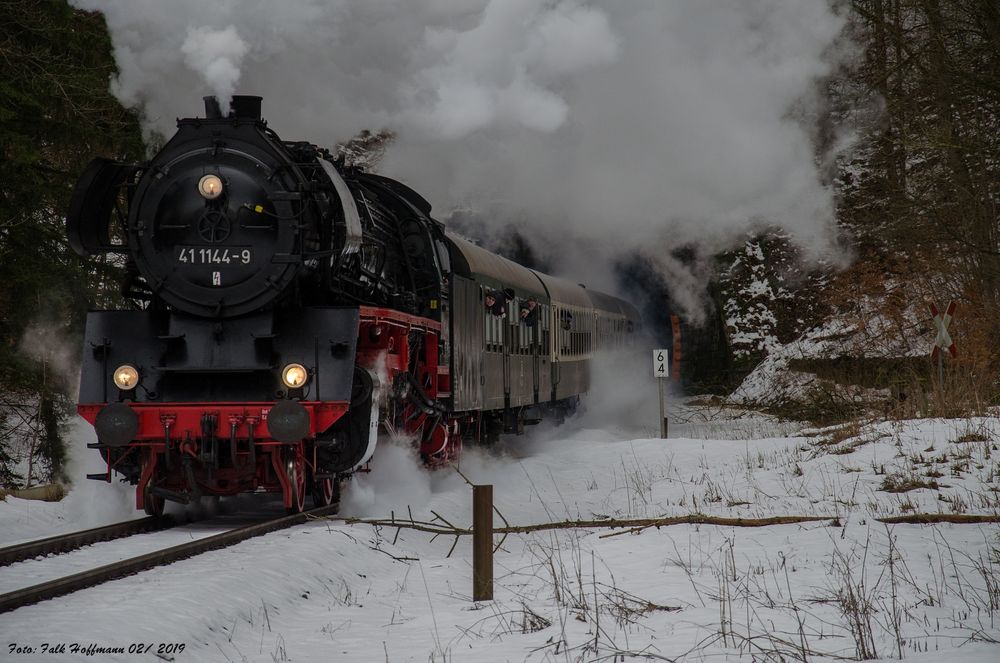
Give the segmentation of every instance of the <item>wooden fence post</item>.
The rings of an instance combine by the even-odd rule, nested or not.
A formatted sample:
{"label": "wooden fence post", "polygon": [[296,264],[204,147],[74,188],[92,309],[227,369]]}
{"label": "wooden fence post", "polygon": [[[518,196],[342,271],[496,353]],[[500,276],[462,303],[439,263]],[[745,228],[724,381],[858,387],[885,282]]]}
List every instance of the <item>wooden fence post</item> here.
{"label": "wooden fence post", "polygon": [[492,600],[493,596],[493,510],[492,485],[473,485],[473,601]]}

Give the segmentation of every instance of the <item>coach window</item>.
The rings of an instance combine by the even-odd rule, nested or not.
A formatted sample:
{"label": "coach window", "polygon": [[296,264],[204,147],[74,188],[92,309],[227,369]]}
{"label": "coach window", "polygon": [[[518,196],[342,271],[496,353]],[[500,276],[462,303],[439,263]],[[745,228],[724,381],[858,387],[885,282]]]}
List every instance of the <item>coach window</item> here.
{"label": "coach window", "polygon": [[568,319],[570,332],[569,330],[570,337],[569,342],[570,353],[573,355],[578,355],[578,334],[577,329],[578,325],[578,321],[576,317],[571,315]]}
{"label": "coach window", "polygon": [[576,327],[576,323],[575,319],[570,319],[569,324],[569,350],[570,354],[574,355],[576,354],[577,338]]}
{"label": "coach window", "polygon": [[441,240],[439,239],[435,241],[438,255],[438,261],[442,272],[449,273],[451,272],[450,257],[450,253],[446,244]]}
{"label": "coach window", "polygon": [[559,320],[559,311],[557,306],[552,306],[552,315],[553,325],[550,331],[550,335],[552,336],[552,346],[553,352],[557,353],[561,352],[561,338],[558,320]]}
{"label": "coach window", "polygon": [[549,336],[550,323],[549,314],[550,316],[549,306],[540,304],[540,321],[539,330],[540,328],[539,339],[540,349],[547,353],[548,353],[549,346],[548,342]]}
{"label": "coach window", "polygon": [[575,351],[577,355],[582,355],[584,350],[584,338],[586,325],[586,321],[582,314],[578,313],[574,318],[574,327],[575,335],[577,336],[575,346]]}
{"label": "coach window", "polygon": [[542,348],[547,354],[549,350],[549,330],[551,329],[551,325],[549,322],[549,307],[542,305],[542,335],[541,342]]}
{"label": "coach window", "polygon": [[568,354],[572,354],[572,321],[569,310],[565,310],[560,313],[563,317],[561,323],[561,327],[563,331],[565,350]]}
{"label": "coach window", "polygon": [[490,316],[493,329],[494,350],[498,352],[502,352],[503,337],[504,339],[503,330],[503,318],[493,315],[495,316]]}
{"label": "coach window", "polygon": [[492,341],[491,327],[490,322],[491,316],[485,305],[485,288],[481,286],[480,289],[480,309],[483,313],[484,329],[484,339],[486,350],[490,350]]}
{"label": "coach window", "polygon": [[558,354],[559,350],[559,343],[558,314],[558,308],[554,305],[551,306],[551,316],[550,320],[554,322],[550,329],[551,345],[551,349],[553,353]]}
{"label": "coach window", "polygon": [[[507,318],[509,325],[510,340],[512,353],[517,353],[521,340],[523,337],[523,332],[519,331],[520,328],[519,319],[515,314]],[[517,309],[512,306],[510,310],[516,314]]]}
{"label": "coach window", "polygon": [[502,342],[502,328],[501,330],[502,319],[496,315],[492,314],[490,310],[485,307],[485,296],[494,291],[486,287],[481,287],[481,298],[484,303],[484,332],[487,351],[500,351],[500,345]]}
{"label": "coach window", "polygon": [[571,352],[571,320],[569,316],[569,312],[563,309],[560,309],[560,335],[562,352],[568,354]]}

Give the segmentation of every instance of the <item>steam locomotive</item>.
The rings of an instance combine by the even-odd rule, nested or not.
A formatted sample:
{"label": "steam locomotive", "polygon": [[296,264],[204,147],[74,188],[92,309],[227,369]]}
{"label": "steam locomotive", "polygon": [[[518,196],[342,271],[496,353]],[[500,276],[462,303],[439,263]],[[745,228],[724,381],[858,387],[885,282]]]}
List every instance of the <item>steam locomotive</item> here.
{"label": "steam locomotive", "polygon": [[[341,480],[367,467],[383,430],[412,435],[424,460],[433,464],[453,459],[465,442],[482,441],[523,427],[572,404],[590,383],[590,357],[599,350],[627,343],[640,324],[636,310],[623,300],[521,266],[444,229],[423,197],[398,181],[343,165],[327,150],[310,143],[282,141],[261,117],[261,97],[234,96],[226,113],[214,97],[205,97],[205,118],[178,119],[177,132],[149,162],[135,165],[96,158],[79,178],[67,217],[68,242],[81,256],[103,255],[124,268],[123,292],[135,308],[89,312],[86,323],[78,411],[94,428],[107,471],[88,477],[110,482],[115,472],[136,487],[136,507],[159,516],[166,500],[186,503],[204,496],[256,492],[280,493],[289,512],[303,511],[308,493],[317,506],[337,502]],[[530,299],[531,316],[519,314]]]}

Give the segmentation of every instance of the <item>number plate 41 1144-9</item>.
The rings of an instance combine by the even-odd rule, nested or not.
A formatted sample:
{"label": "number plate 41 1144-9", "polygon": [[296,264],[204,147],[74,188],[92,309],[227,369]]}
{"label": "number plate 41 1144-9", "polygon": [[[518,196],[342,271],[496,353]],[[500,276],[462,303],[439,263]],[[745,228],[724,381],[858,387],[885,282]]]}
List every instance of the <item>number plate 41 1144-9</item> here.
{"label": "number plate 41 1144-9", "polygon": [[253,259],[253,250],[248,247],[190,247],[182,246],[176,248],[176,258],[179,263],[199,265],[249,265]]}

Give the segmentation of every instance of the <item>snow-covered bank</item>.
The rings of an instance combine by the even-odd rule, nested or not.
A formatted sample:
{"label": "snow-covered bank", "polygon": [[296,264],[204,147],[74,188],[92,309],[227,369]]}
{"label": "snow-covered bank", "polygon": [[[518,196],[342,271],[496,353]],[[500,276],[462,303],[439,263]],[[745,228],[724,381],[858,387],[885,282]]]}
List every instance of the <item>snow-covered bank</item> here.
{"label": "snow-covered bank", "polygon": [[[512,525],[582,518],[707,514],[744,516],[821,515],[830,519],[815,523],[752,528],[682,525],[609,536],[610,530],[567,530],[506,537],[497,552],[495,601],[471,602],[471,542],[463,537],[448,556],[455,539],[408,530],[330,521],[278,533],[54,601],[14,611],[0,619],[0,646],[74,642],[126,647],[131,643],[184,643],[184,651],[172,654],[176,661],[608,661],[617,653],[637,657],[817,659],[863,655],[886,659],[992,661],[1000,654],[1000,529],[995,525],[884,526],[875,517],[920,512],[997,514],[1000,483],[998,420],[888,422],[852,431],[807,431],[808,435],[736,440],[690,439],[625,439],[593,429],[554,429],[490,453],[474,450],[464,455],[460,470],[474,482],[493,483],[497,508]],[[404,447],[384,448],[372,472],[345,487],[345,513],[376,517],[411,513],[418,521],[440,517],[463,527],[471,522],[471,489],[455,471],[425,472]],[[13,523],[24,504],[0,503],[0,524]],[[907,487],[892,476],[935,483],[900,493],[883,490]],[[742,419],[738,425],[764,433],[769,422]],[[95,660],[155,660],[125,653]],[[69,653],[50,660],[75,660]]]}

